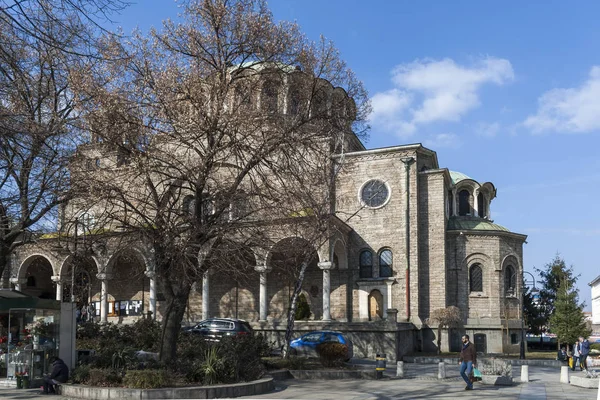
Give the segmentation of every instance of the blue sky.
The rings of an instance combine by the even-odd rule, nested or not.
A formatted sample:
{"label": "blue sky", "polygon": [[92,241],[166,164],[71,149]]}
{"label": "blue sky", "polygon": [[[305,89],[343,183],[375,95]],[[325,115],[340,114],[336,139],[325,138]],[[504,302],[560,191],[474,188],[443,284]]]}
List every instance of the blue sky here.
{"label": "blue sky", "polygon": [[[498,188],[498,195],[491,205],[492,219],[514,231],[529,235],[524,251],[525,270],[533,273],[559,253],[581,275],[578,283],[581,300],[586,301],[586,311],[591,309],[589,282],[600,274],[600,268],[593,250],[600,240],[600,214],[594,205],[600,193],[600,161],[597,148],[600,144],[600,16],[600,3],[592,1],[567,2],[561,1],[498,2],[456,1],[273,0],[269,3],[276,19],[297,21],[309,38],[316,40],[322,34],[335,42],[348,64],[365,84],[373,101],[370,138],[366,144],[368,148],[420,142],[438,152],[439,166],[462,172],[481,182],[490,181]],[[164,18],[176,18],[179,8],[169,0],[141,0],[114,18],[128,33],[137,25],[143,30],[159,25]]]}

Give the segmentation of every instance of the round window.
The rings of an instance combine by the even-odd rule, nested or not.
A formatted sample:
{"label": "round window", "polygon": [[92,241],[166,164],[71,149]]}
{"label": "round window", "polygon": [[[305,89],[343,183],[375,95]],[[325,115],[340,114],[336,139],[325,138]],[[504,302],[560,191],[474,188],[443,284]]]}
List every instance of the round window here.
{"label": "round window", "polygon": [[366,206],[374,208],[380,207],[384,205],[388,199],[389,195],[389,190],[387,186],[384,182],[380,180],[375,179],[367,182],[363,185],[361,192],[361,200]]}

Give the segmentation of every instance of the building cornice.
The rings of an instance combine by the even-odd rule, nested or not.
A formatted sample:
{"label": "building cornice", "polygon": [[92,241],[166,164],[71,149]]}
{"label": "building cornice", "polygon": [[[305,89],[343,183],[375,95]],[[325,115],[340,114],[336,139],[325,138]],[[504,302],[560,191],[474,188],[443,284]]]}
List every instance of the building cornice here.
{"label": "building cornice", "polygon": [[456,236],[463,235],[475,236],[502,237],[507,237],[519,240],[525,242],[527,238],[527,235],[520,234],[512,232],[498,231],[469,230],[464,229],[462,230],[447,230],[446,233]]}

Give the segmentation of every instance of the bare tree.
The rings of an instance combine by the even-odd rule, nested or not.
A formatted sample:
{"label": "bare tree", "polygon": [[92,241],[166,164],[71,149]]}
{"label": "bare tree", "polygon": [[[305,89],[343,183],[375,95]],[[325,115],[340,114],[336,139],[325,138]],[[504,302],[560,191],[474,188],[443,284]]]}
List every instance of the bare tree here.
{"label": "bare tree", "polygon": [[462,322],[461,313],[459,308],[455,306],[449,306],[449,307],[433,310],[429,319],[428,323],[432,323],[437,324],[437,353],[440,354],[441,350],[441,338],[443,328],[448,328],[448,332],[449,336],[452,328],[456,328],[460,326]]}
{"label": "bare tree", "polygon": [[57,206],[69,198],[69,178],[66,166],[69,158],[83,141],[74,110],[75,102],[87,100],[83,98],[76,99],[71,88],[74,76],[82,73],[83,60],[92,57],[97,51],[96,33],[101,30],[98,18],[120,10],[126,3],[116,0],[64,0],[56,1],[36,0],[0,1],[0,277],[7,277],[10,255],[17,247],[36,237],[36,233],[55,228],[58,217]]}
{"label": "bare tree", "polygon": [[[30,40],[58,50],[64,54],[69,54],[79,56],[84,55],[88,56],[97,54],[97,40],[100,33],[109,33],[103,24],[112,22],[111,18],[131,3],[125,0],[0,0],[0,22],[6,26],[11,26],[15,33]],[[56,33],[72,38],[67,42],[60,41]],[[50,23],[54,29],[48,29]],[[72,45],[77,42],[77,46]]]}
{"label": "bare tree", "polygon": [[[78,95],[88,97],[94,92],[94,105],[81,111],[97,144],[81,151],[73,181],[89,193],[86,204],[105,219],[96,223],[144,240],[151,247],[155,260],[155,272],[167,304],[163,316],[161,359],[167,361],[174,359],[178,334],[192,285],[210,268],[225,276],[244,276],[248,248],[270,249],[279,232],[303,237],[312,246],[297,246],[297,280],[292,305],[301,287],[303,265],[310,261],[313,246],[326,238],[332,213],[332,152],[343,151],[356,133],[363,134],[368,103],[364,87],[340,59],[335,47],[324,39],[317,43],[308,42],[295,23],[275,23],[263,0],[199,0],[185,2],[184,23],[177,25],[167,20],[161,32],[153,31],[150,37],[137,36],[127,44],[115,40],[106,49],[114,60],[82,78]],[[100,154],[107,164],[90,171],[83,167]]]}

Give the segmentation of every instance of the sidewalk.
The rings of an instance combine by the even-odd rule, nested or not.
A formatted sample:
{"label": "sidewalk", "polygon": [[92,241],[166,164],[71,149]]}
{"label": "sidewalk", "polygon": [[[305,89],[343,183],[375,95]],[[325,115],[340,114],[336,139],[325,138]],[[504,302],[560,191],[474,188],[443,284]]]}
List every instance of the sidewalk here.
{"label": "sidewalk", "polygon": [[[275,392],[264,395],[249,397],[259,399],[298,399],[319,400],[344,398],[360,400],[373,399],[454,399],[458,398],[481,399],[547,400],[569,399],[580,400],[597,400],[597,389],[585,389],[559,383],[560,369],[553,367],[529,367],[530,375],[530,383],[520,383],[520,367],[513,367],[514,385],[509,387],[491,386],[476,383],[474,391],[464,391],[465,384],[459,376],[458,366],[446,365],[446,380],[437,380],[438,364],[404,364],[405,379],[395,379],[395,366],[386,370],[384,379],[376,381],[368,380],[359,381],[343,380],[336,381],[290,380],[277,382]],[[369,368],[371,362],[357,362]]]}
{"label": "sidewalk", "polygon": [[[305,399],[309,400],[344,399],[356,400],[413,399],[454,399],[458,398],[473,399],[551,400],[565,399],[574,400],[597,400],[597,389],[585,389],[559,383],[560,369],[551,367],[529,367],[530,375],[530,383],[520,383],[520,367],[513,367],[513,374],[515,385],[509,387],[489,386],[475,383],[475,391],[464,391],[465,385],[459,375],[457,366],[448,365],[446,369],[447,379],[437,380],[437,364],[404,364],[406,379],[395,379],[395,367],[386,369],[384,380],[288,380],[276,382],[276,390],[268,394],[243,398],[266,399]],[[61,396],[44,396],[39,394],[39,389],[21,390],[0,388],[0,399],[68,399]],[[370,367],[370,363],[364,363],[366,367]],[[582,374],[575,371],[575,375]]]}

